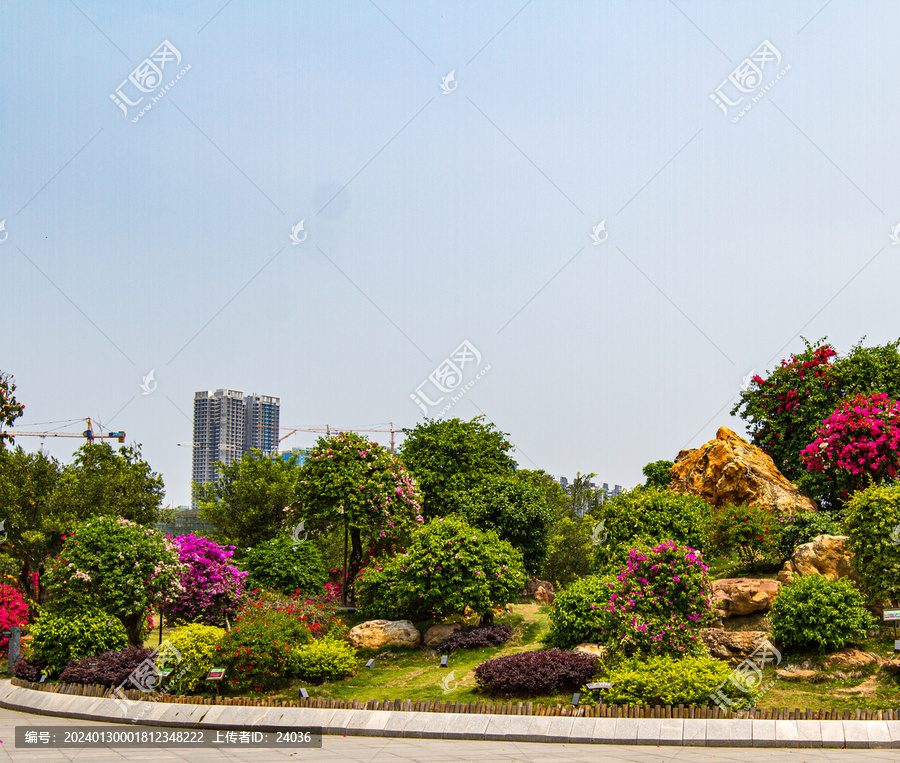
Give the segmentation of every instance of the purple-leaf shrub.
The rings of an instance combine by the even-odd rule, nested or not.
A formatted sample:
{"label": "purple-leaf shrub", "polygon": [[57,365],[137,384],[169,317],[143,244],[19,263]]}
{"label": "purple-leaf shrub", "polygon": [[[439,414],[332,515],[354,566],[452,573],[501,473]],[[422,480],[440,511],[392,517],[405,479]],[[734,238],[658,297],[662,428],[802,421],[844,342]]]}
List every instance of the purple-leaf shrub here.
{"label": "purple-leaf shrub", "polygon": [[536,696],[552,694],[565,689],[578,689],[593,677],[597,664],[597,657],[590,655],[555,649],[524,652],[497,657],[480,664],[475,669],[476,683],[481,690],[491,695],[508,697],[515,696]]}
{"label": "purple-leaf shrub", "polygon": [[188,534],[173,538],[179,550],[180,561],[188,566],[181,579],[183,593],[167,605],[167,615],[178,622],[200,622],[207,625],[225,626],[226,620],[233,621],[244,597],[246,573],[227,562],[233,555],[234,546],[224,547],[204,537]]}

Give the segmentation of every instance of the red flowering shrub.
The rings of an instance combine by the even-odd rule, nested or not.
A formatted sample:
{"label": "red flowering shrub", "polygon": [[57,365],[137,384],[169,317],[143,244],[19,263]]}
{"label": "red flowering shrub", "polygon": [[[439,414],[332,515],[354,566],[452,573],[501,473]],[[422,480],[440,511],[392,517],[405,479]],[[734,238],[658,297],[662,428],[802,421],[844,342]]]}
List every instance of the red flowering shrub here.
{"label": "red flowering shrub", "polygon": [[[0,584],[0,629],[7,630],[13,626],[26,626],[28,621],[28,607],[23,595],[16,587]],[[8,644],[8,638],[0,636],[0,648],[5,650]]]}
{"label": "red flowering shrub", "polygon": [[878,484],[888,478],[896,479],[900,462],[900,403],[883,393],[865,395],[858,395],[838,407],[816,431],[814,440],[801,451],[800,455],[809,472],[825,472],[836,485],[845,501],[853,491],[863,489],[871,482]]}
{"label": "red flowering shrub", "polygon": [[166,614],[177,622],[197,622],[221,627],[234,618],[244,594],[244,582],[248,574],[227,563],[233,553],[234,546],[224,547],[204,537],[188,534],[174,538],[181,562],[186,568],[181,577],[182,592],[168,605]]}

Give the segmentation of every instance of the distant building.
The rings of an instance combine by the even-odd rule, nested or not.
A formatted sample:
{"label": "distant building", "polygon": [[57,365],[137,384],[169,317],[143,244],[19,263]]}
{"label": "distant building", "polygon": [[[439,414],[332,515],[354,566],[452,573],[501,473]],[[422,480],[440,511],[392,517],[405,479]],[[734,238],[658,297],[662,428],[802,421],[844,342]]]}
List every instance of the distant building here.
{"label": "distant building", "polygon": [[[194,418],[192,479],[201,484],[215,481],[219,475],[215,464],[219,461],[226,465],[238,460],[252,448],[258,448],[269,454],[277,453],[278,429],[280,422],[280,398],[253,394],[245,396],[240,390],[218,389],[213,392],[200,390],[194,394]],[[192,510],[197,508],[195,497],[192,501]]]}
{"label": "distant building", "polygon": [[308,458],[311,451],[311,448],[301,448],[297,447],[287,451],[282,451],[278,454],[286,461],[292,456],[297,456],[297,465],[302,466]]}
{"label": "distant building", "polygon": [[200,519],[198,510],[183,505],[176,508],[172,521],[156,523],[155,528],[163,534],[174,536],[190,534],[208,536],[212,533],[212,525]]}

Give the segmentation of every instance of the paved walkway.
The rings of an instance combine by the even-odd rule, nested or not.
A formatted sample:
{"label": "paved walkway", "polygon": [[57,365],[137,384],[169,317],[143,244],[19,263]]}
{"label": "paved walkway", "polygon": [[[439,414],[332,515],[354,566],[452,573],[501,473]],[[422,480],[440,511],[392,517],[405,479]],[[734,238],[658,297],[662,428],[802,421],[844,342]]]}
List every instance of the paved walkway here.
{"label": "paved walkway", "polygon": [[662,747],[491,742],[452,740],[394,739],[324,736],[322,749],[246,749],[227,752],[213,749],[62,749],[24,750],[14,748],[14,726],[42,727],[51,726],[88,726],[106,730],[119,725],[58,718],[0,709],[0,761],[88,761],[92,763],[111,761],[188,761],[192,763],[205,763],[209,761],[297,761],[374,763],[404,761],[427,763],[455,763],[465,761],[484,763],[596,763],[636,761],[651,763],[816,763],[886,763],[900,760],[900,750],[784,749]]}

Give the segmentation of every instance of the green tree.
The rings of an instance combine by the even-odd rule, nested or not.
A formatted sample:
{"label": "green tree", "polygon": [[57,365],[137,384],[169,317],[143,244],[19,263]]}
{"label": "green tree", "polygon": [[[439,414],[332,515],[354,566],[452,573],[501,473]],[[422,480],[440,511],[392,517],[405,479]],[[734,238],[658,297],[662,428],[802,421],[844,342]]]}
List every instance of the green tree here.
{"label": "green tree", "polygon": [[647,464],[643,467],[642,471],[646,479],[645,486],[654,486],[662,488],[667,488],[671,482],[671,477],[670,470],[674,462],[667,460],[659,460]]}
{"label": "green tree", "polygon": [[6,440],[12,442],[14,435],[3,431],[3,426],[13,426],[15,420],[24,413],[24,405],[18,402],[13,393],[17,387],[11,374],[0,371],[0,452],[4,449]]}
{"label": "green tree", "polygon": [[518,469],[515,474],[522,480],[530,483],[541,490],[553,518],[554,525],[565,518],[576,519],[575,515],[566,492],[555,478],[543,470],[536,470]]}
{"label": "green tree", "polygon": [[64,540],[62,550],[49,564],[45,577],[51,610],[61,613],[76,613],[86,608],[96,607],[119,619],[125,628],[131,646],[142,646],[141,632],[150,611],[181,591],[180,580],[186,566],[180,562],[177,546],[159,532],[122,518],[99,516],[80,526]]}
{"label": "green tree", "polygon": [[422,493],[425,519],[444,515],[453,510],[453,494],[463,492],[475,486],[489,475],[510,474],[515,471],[515,462],[508,453],[513,447],[506,438],[506,434],[496,429],[492,423],[482,423],[483,415],[466,422],[456,418],[448,420],[426,420],[410,430],[404,430],[407,438],[400,450],[400,457],[413,474]]}
{"label": "green tree", "polygon": [[548,552],[541,571],[541,577],[552,583],[558,588],[564,588],[579,579],[589,574],[593,552],[591,537],[592,527],[588,521],[565,517],[553,526],[548,542]]}
{"label": "green tree", "polygon": [[571,508],[571,516],[580,517],[596,514],[601,504],[599,491],[591,485],[591,479],[597,475],[593,473],[582,474],[578,472],[575,477],[567,486],[566,492]]}
{"label": "green tree", "polygon": [[141,457],[140,446],[122,447],[115,451],[105,442],[87,443],[78,449],[72,464],[64,467],[53,500],[58,514],[79,521],[100,514],[109,514],[123,517],[141,524],[151,524],[158,520],[164,491],[163,479]]}
{"label": "green tree", "polygon": [[254,449],[240,459],[226,465],[219,462],[217,468],[219,476],[216,481],[203,484],[194,482],[193,486],[201,517],[215,526],[217,539],[240,550],[255,546],[274,537],[284,529],[287,508],[295,501],[296,486],[300,471],[296,455],[286,459],[266,455],[260,450]]}
{"label": "green tree", "polygon": [[849,536],[848,545],[853,555],[853,566],[861,578],[865,590],[871,602],[890,602],[895,605],[900,601],[900,484],[887,485],[874,485],[853,495],[847,504],[842,524],[844,531]]}
{"label": "green tree", "polygon": [[[361,568],[363,556],[363,541],[385,545],[403,541],[416,524],[422,521],[420,499],[416,483],[401,461],[380,445],[352,432],[343,432],[327,438],[320,438],[301,468],[296,487],[296,501],[292,515],[292,521],[306,520],[344,528],[345,538],[349,536],[350,551],[344,579],[352,583]],[[350,586],[346,585],[342,588],[346,594]]]}
{"label": "green tree", "polygon": [[801,451],[816,439],[816,429],[844,401],[863,393],[884,393],[893,399],[900,399],[900,340],[883,345],[867,348],[858,344],[843,358],[824,338],[813,344],[805,340],[806,349],[781,361],[781,365],[763,378],[757,374],[730,413],[739,415],[747,422],[752,441],[772,457],[777,467],[808,495],[830,506],[839,506],[841,502],[836,490],[824,474],[810,474],[800,456]]}
{"label": "green tree", "polygon": [[547,553],[547,534],[553,517],[542,491],[529,481],[521,479],[515,474],[501,476],[488,475],[475,487],[464,493],[458,493],[453,497],[457,511],[471,524],[483,530],[495,530],[501,539],[508,541],[523,552],[526,573],[536,575]]}
{"label": "green tree", "polygon": [[298,591],[307,595],[321,595],[328,578],[328,572],[315,545],[310,542],[295,542],[291,536],[283,534],[258,545],[247,552],[244,562],[250,574],[251,584],[248,588],[258,586],[284,594],[291,595]]}
{"label": "green tree", "polygon": [[18,580],[29,599],[36,602],[38,593],[34,585],[33,574],[43,575],[46,557],[59,551],[62,534],[73,526],[72,519],[61,516],[54,508],[52,498],[60,477],[60,467],[57,461],[40,452],[28,453],[20,447],[0,451],[0,500],[7,539],[3,549],[19,559],[21,563]]}

